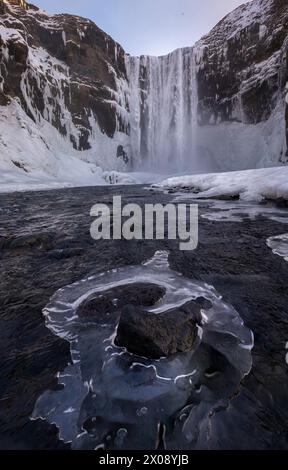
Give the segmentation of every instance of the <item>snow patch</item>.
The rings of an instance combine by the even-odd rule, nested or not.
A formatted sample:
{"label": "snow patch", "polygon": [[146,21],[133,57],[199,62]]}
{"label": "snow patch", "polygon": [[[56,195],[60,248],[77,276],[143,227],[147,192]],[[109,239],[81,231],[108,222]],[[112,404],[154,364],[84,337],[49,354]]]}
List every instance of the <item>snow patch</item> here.
{"label": "snow patch", "polygon": [[288,166],[283,167],[271,168],[213,174],[191,175],[169,178],[154,186],[163,189],[184,190],[192,194],[194,199],[205,198],[217,198],[226,197],[230,198],[238,197],[243,200],[250,201],[274,200],[281,199],[288,200]]}
{"label": "snow patch", "polygon": [[[43,120],[38,124],[28,117],[18,102],[14,99],[9,106],[0,106],[0,126],[1,130],[0,141],[0,192],[55,188],[59,187],[104,185],[109,183],[109,171],[103,172],[102,167],[105,167],[105,154],[107,149],[100,130],[99,135],[94,137],[98,144],[103,144],[102,161],[104,165],[100,165],[101,159],[101,148],[99,148],[99,156],[97,160],[91,151],[79,152],[71,148],[70,144],[57,131],[49,122]],[[124,174],[116,178],[112,176],[113,184],[120,183],[127,178]],[[113,150],[113,142],[111,138],[111,153]]]}

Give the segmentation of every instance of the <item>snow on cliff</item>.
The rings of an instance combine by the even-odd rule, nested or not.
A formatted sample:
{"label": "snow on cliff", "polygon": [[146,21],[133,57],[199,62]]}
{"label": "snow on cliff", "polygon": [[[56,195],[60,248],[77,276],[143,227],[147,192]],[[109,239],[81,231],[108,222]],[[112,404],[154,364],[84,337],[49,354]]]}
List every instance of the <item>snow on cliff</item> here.
{"label": "snow on cliff", "polygon": [[79,159],[77,151],[72,149],[52,125],[45,121],[39,126],[26,114],[17,101],[12,101],[8,106],[0,106],[0,150],[1,154],[0,163],[0,192],[13,189],[19,190],[32,188],[37,189],[49,187],[87,185],[104,184],[101,168],[94,164],[85,162]]}
{"label": "snow on cliff", "polygon": [[109,170],[127,170],[127,166],[119,154],[118,147],[125,149],[128,140],[127,129],[127,117],[125,123],[125,86],[124,51],[107,35],[88,20],[68,15],[49,15],[31,6],[27,11],[5,4],[0,0],[0,169],[3,181],[4,170],[10,175],[15,171],[15,178],[22,174],[24,181],[31,173],[32,179],[40,173],[50,179],[69,181],[76,183],[99,184],[99,166]]}

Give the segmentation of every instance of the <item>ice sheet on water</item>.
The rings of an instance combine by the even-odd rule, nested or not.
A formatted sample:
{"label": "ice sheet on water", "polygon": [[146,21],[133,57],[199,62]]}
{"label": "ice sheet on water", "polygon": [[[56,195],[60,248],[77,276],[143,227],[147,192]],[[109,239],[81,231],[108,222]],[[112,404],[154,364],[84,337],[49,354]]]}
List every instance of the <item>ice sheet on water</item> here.
{"label": "ice sheet on water", "polygon": [[[37,401],[33,414],[33,419],[41,418],[55,424],[59,429],[61,439],[72,444],[72,448],[94,449],[102,445],[108,449],[131,448],[153,449],[156,445],[160,423],[166,427],[167,446],[173,448],[180,440],[180,446],[202,447],[203,443],[198,440],[195,424],[189,426],[189,420],[194,422],[195,411],[201,406],[201,416],[197,425],[207,430],[212,416],[211,411],[234,393],[244,375],[248,374],[252,365],[251,350],[253,346],[253,335],[232,306],[225,303],[212,286],[189,279],[169,267],[168,252],[157,252],[152,259],[141,265],[121,268],[96,275],[61,289],[53,296],[44,311],[47,327],[56,335],[70,342],[72,363],[59,376],[59,383],[66,385],[62,390],[45,392]],[[115,347],[116,324],[97,324],[97,318],[84,319],[77,314],[78,307],[93,294],[102,294],[116,287],[132,285],[136,283],[146,283],[164,287],[165,291],[164,297],[148,310],[156,315],[203,296],[213,304],[211,309],[202,311],[202,322],[199,328],[199,336],[194,349],[190,352],[156,360],[135,356],[123,348]],[[182,411],[190,404],[194,405],[179,433],[177,426],[183,419]],[[125,430],[124,438],[119,440],[119,430]],[[169,427],[175,421],[175,428]]]}
{"label": "ice sheet on water", "polygon": [[272,249],[273,253],[284,258],[285,261],[288,261],[288,233],[287,233],[273,237],[270,237],[267,241],[267,243],[268,247]]}
{"label": "ice sheet on water", "polygon": [[286,224],[288,223],[288,210],[275,207],[268,206],[261,204],[255,204],[243,201],[213,201],[211,204],[211,210],[207,213],[203,214],[202,218],[213,221],[230,222],[243,222],[243,220],[247,218],[251,220],[254,220],[259,217],[264,217],[274,221]]}
{"label": "ice sheet on water", "polygon": [[[205,212],[200,216],[203,218],[211,221],[228,222],[243,222],[244,219],[254,220],[259,217],[264,217],[279,223],[288,224],[288,209],[275,206],[273,203],[269,204],[263,203],[259,204],[252,202],[240,200],[220,200],[208,199],[204,202],[209,204],[209,211]],[[197,202],[194,197],[188,194],[178,193],[173,197],[173,202],[178,203],[184,202],[189,203]]]}

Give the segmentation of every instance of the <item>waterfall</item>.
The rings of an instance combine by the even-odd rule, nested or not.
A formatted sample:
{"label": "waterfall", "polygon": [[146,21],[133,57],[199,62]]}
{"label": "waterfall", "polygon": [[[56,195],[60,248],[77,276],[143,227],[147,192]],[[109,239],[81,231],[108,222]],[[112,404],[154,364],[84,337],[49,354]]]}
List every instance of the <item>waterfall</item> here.
{"label": "waterfall", "polygon": [[196,151],[197,107],[196,64],[194,48],[184,48],[174,51],[166,56],[158,57],[145,56],[137,57],[126,56],[126,68],[130,91],[129,100],[130,122],[130,140],[132,159],[134,168],[149,169],[180,172],[188,168],[195,168],[197,156]]}

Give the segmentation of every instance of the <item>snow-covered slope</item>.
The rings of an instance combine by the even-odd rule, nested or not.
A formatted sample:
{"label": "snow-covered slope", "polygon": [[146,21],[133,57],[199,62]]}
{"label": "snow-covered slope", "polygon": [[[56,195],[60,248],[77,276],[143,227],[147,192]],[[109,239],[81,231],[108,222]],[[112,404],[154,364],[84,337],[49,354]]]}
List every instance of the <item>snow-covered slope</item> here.
{"label": "snow-covered slope", "polygon": [[185,191],[194,198],[239,198],[243,200],[251,201],[274,200],[283,200],[288,201],[288,167],[277,167],[273,168],[269,168],[230,172],[198,175],[189,175],[185,176],[169,178],[154,186],[165,190]]}
{"label": "snow-covered slope", "polygon": [[88,185],[99,184],[102,178],[102,170],[94,164],[89,164],[78,158],[78,152],[71,147],[52,125],[44,120],[39,126],[27,115],[18,102],[14,100],[6,106],[0,106],[0,147],[1,151],[0,162],[0,190],[11,189],[13,182],[18,184],[20,190],[28,185],[29,190],[29,180],[32,175],[31,182],[34,188],[37,185],[54,186],[53,181],[61,186],[66,184],[75,185],[84,184]]}

